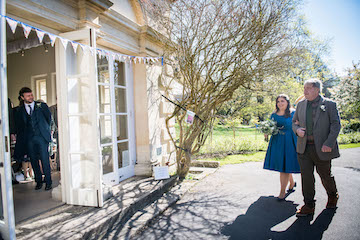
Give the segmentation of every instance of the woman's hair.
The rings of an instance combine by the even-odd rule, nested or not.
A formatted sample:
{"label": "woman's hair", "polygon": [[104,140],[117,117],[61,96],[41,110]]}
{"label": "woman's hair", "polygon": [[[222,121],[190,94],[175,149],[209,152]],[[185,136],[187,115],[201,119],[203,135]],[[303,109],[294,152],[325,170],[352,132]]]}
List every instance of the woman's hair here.
{"label": "woman's hair", "polygon": [[285,94],[281,94],[277,96],[276,101],[276,112],[280,111],[279,110],[278,105],[277,107],[277,102],[279,98],[284,98],[287,102],[288,103],[287,107],[285,111],[285,117],[291,117],[290,102],[289,97]]}

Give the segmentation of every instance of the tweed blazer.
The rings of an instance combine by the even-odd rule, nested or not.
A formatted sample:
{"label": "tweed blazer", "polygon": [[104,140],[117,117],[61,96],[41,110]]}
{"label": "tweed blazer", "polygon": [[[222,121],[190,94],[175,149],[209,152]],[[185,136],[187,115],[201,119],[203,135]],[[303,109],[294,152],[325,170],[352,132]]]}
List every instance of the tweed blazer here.
{"label": "tweed blazer", "polygon": [[[340,156],[337,138],[339,134],[341,128],[340,119],[336,104],[335,102],[329,99],[320,96],[319,104],[316,110],[313,129],[313,133],[315,146],[318,157],[322,160],[330,160],[336,158]],[[298,103],[293,119],[292,128],[297,136],[296,130],[299,128],[306,128],[306,110],[308,101],[305,99]],[[303,154],[305,150],[307,141],[307,137],[305,133],[305,137],[297,137],[297,153]],[[331,152],[322,152],[321,149],[323,145],[333,148]],[[297,120],[299,123],[297,126],[295,123]]]}

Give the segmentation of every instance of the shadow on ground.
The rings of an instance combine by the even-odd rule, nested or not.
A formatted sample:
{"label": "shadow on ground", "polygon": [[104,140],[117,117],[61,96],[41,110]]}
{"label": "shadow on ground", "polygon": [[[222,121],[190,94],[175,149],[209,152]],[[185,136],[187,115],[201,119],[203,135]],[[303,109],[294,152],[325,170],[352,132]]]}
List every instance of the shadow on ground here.
{"label": "shadow on ground", "polygon": [[221,234],[229,237],[229,239],[268,239],[279,240],[298,239],[315,240],[322,239],[323,234],[327,229],[331,222],[336,210],[326,209],[321,213],[311,225],[312,217],[307,217],[297,218],[289,228],[281,232],[272,231],[271,229],[275,226],[282,223],[295,214],[298,205],[291,201],[279,202],[274,196],[266,197],[262,196],[248,208],[246,214],[238,216],[234,222],[225,225],[221,230]]}

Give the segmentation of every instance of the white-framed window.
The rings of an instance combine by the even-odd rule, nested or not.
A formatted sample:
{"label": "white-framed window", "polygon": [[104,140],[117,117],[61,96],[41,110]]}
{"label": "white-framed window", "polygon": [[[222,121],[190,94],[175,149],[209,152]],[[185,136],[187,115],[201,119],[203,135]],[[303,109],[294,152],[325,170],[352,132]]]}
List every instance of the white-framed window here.
{"label": "white-framed window", "polygon": [[36,82],[36,100],[40,99],[44,101],[45,102],[47,102],[47,96],[46,83],[46,79],[37,79]]}
{"label": "white-framed window", "polygon": [[99,110],[100,142],[102,155],[103,173],[104,175],[113,173],[117,176],[119,168],[120,170],[130,165],[129,142],[129,112],[127,100],[127,96],[128,92],[125,71],[125,64],[116,60],[104,58],[98,60],[98,88]]}

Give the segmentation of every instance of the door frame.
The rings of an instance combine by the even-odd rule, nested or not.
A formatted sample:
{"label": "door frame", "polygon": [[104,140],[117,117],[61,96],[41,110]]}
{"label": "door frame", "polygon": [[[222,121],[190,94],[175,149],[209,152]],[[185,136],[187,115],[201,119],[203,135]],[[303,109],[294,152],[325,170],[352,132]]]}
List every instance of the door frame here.
{"label": "door frame", "polygon": [[[10,145],[8,115],[8,104],[7,81],[7,63],[6,40],[6,21],[4,17],[0,17],[0,80],[1,88],[0,93],[1,97],[0,101],[1,105],[0,134],[0,153],[1,197],[3,212],[3,219],[0,220],[0,230],[3,239],[16,239],[15,228],[15,219],[13,203],[13,197],[11,173],[11,166]],[[0,14],[5,17],[5,12],[6,0],[0,0]]]}

